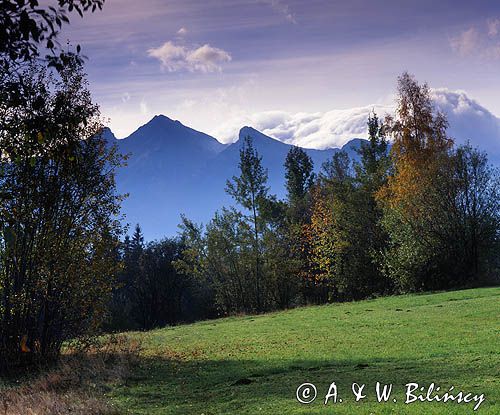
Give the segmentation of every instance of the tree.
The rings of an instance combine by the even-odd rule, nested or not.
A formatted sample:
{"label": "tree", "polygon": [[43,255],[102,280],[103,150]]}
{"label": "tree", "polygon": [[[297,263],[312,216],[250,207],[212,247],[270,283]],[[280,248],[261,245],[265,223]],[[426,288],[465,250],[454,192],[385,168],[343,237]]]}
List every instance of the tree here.
{"label": "tree", "polygon": [[267,173],[262,167],[261,158],[253,146],[251,138],[247,136],[240,152],[240,174],[227,183],[226,189],[243,208],[243,212],[233,208],[224,208],[216,213],[204,230],[183,217],[183,240],[186,246],[182,259],[176,262],[178,269],[186,275],[194,276],[212,288],[218,309],[224,314],[239,312],[253,312],[291,306],[297,296],[298,276],[295,270],[299,268],[292,257],[286,217],[287,204],[268,194],[267,181]]}
{"label": "tree", "polygon": [[380,224],[382,213],[375,200],[375,194],[386,182],[390,163],[387,153],[387,142],[377,117],[374,113],[368,120],[369,143],[363,143],[359,149],[360,159],[351,169],[351,161],[345,152],[335,153],[331,160],[325,163],[313,193],[313,199],[311,221],[305,228],[305,249],[308,254],[306,279],[309,283],[307,289],[316,301],[359,299],[388,291],[390,287],[387,280],[380,272],[377,260],[386,243],[385,233]]}
{"label": "tree", "polygon": [[395,119],[388,117],[386,128],[393,137],[391,156],[394,169],[387,182],[378,192],[377,197],[384,210],[383,224],[389,235],[389,246],[385,251],[383,263],[386,274],[392,278],[400,289],[407,290],[442,288],[448,279],[446,267],[442,259],[448,243],[439,230],[445,224],[449,225],[447,218],[447,212],[442,210],[441,189],[447,180],[451,165],[451,153],[453,142],[446,134],[447,122],[445,116],[434,109],[427,84],[421,85],[411,76],[405,72],[398,80],[398,105]]}
{"label": "tree", "polygon": [[173,264],[179,258],[183,248],[176,239],[165,239],[161,241],[149,243],[144,250],[140,262],[140,272],[135,281],[134,291],[131,299],[133,303],[133,316],[139,324],[140,328],[144,330],[175,324],[183,320],[183,302],[188,294],[189,281],[176,271]]}
{"label": "tree", "polygon": [[139,224],[136,224],[132,238],[130,240],[130,249],[137,254],[142,252],[144,248],[144,237],[142,231],[142,230]]}
{"label": "tree", "polygon": [[330,232],[333,219],[333,213],[327,197],[327,193],[325,188],[319,180],[318,182],[311,190],[311,215],[310,222],[303,225],[301,237],[302,241],[301,244],[305,261],[301,276],[303,280],[302,289],[303,296],[306,303],[325,303],[330,299],[332,290],[331,273],[333,250],[333,243]]}
{"label": "tree", "polygon": [[126,283],[129,292],[128,295],[129,299],[132,300],[137,287],[140,283],[142,277],[141,272],[141,260],[145,250],[144,237],[140,225],[136,224],[133,235],[128,246],[128,250],[124,252],[125,275]]}
{"label": "tree", "polygon": [[[58,0],[57,4],[42,7],[37,0],[2,0],[0,18],[0,67],[8,69],[20,62],[30,62],[39,57],[41,48],[45,48],[52,54],[45,56],[52,65],[59,65],[69,57],[78,58],[78,56],[73,54],[68,55],[60,50],[57,39],[60,30],[65,23],[69,23],[69,13],[75,11],[82,17],[85,12],[90,11],[94,12],[97,8],[102,9],[105,0]],[[77,46],[77,52],[80,53],[80,46]]]}
{"label": "tree", "polygon": [[136,224],[132,238],[127,235],[123,244],[123,256],[124,270],[122,278],[125,290],[133,290],[140,276],[140,260],[143,254],[145,247],[144,239],[140,225]]}
{"label": "tree", "polygon": [[453,140],[448,137],[446,133],[448,124],[445,115],[435,111],[427,84],[419,85],[417,81],[406,72],[398,80],[398,96],[397,119],[387,116],[385,129],[392,135],[394,141],[391,150],[391,155],[394,166],[394,173],[388,178],[388,182],[379,195],[392,206],[398,206],[403,210],[405,215],[418,215],[418,203],[426,193],[426,185],[431,183],[438,175],[439,169],[446,165],[446,161],[453,146]]}
{"label": "tree", "polygon": [[482,283],[494,282],[498,272],[498,259],[499,247],[498,232],[500,228],[500,179],[498,170],[491,167],[485,154],[467,144],[459,147],[453,151],[451,164],[448,174],[443,178],[441,186],[437,189],[440,193],[436,200],[441,202],[440,209],[446,212],[446,219],[433,229],[447,247],[441,253],[441,260],[448,274],[448,284],[452,286],[475,285]]}
{"label": "tree", "polygon": [[262,251],[261,241],[265,226],[265,219],[261,213],[262,209],[268,198],[268,192],[269,188],[266,185],[268,177],[267,170],[262,167],[262,158],[253,146],[253,141],[251,137],[247,136],[240,151],[240,159],[239,164],[240,176],[233,176],[232,181],[227,180],[226,192],[234,198],[236,202],[249,212],[248,218],[253,234],[253,260],[254,264],[253,273],[253,278],[255,285],[256,309],[261,312],[264,308],[263,298],[263,288]]}
{"label": "tree", "polygon": [[[0,154],[10,153],[16,147],[22,146],[25,153],[33,149],[32,157],[38,157],[37,151],[44,151],[44,146],[55,144],[53,140],[47,140],[41,135],[37,138],[15,133],[22,127],[14,115],[23,111],[32,112],[31,122],[39,124],[38,133],[42,134],[47,122],[43,117],[50,93],[48,88],[28,91],[35,81],[24,78],[35,74],[28,68],[33,64],[40,73],[43,65],[54,68],[53,77],[62,78],[72,71],[75,64],[83,65],[83,57],[80,53],[80,45],[76,46],[76,52],[62,49],[57,40],[60,30],[64,24],[69,23],[69,14],[74,10],[82,16],[85,12],[103,8],[104,0],[63,0],[45,2],[41,6],[37,0],[1,0],[0,5],[0,110],[1,114],[0,127]],[[59,116],[64,116],[64,107],[55,107]],[[42,50],[48,53],[41,59]],[[65,101],[59,96],[60,104]],[[53,82],[47,78],[48,85]],[[83,93],[75,90],[77,94]]]}
{"label": "tree", "polygon": [[127,234],[120,246],[120,259],[122,264],[122,268],[118,275],[117,282],[113,288],[113,293],[111,302],[109,308],[109,318],[106,324],[106,328],[112,330],[119,330],[138,329],[140,326],[134,314],[135,300],[135,292],[137,284],[141,276],[141,260],[145,247],[143,234],[139,224],[136,224],[132,238]]}
{"label": "tree", "polygon": [[358,232],[349,232],[352,239],[356,242],[357,248],[354,255],[361,263],[362,267],[353,271],[358,273],[359,293],[363,296],[391,292],[393,284],[381,273],[380,257],[387,245],[388,234],[382,226],[383,210],[376,199],[376,195],[386,184],[392,168],[385,133],[384,125],[379,122],[378,116],[374,113],[369,116],[367,124],[369,139],[368,143],[362,143],[358,153],[360,157],[360,162],[355,164],[355,192],[359,195],[355,200],[355,204],[350,210],[356,213],[359,224]]}
{"label": "tree", "polygon": [[385,129],[377,117],[376,113],[372,113],[369,117],[367,122],[369,138],[368,143],[362,143],[360,149],[357,151],[360,156],[360,162],[356,164],[355,168],[357,177],[360,185],[366,187],[369,193],[373,193],[386,184],[391,165],[388,155],[388,146],[385,135]]}
{"label": "tree", "polygon": [[314,175],[313,171],[314,165],[312,160],[306,152],[300,147],[293,146],[288,152],[285,163],[285,174],[287,195],[287,199],[289,208],[288,213],[291,222],[295,224],[304,224],[307,220],[307,215],[309,191],[314,182]]}
{"label": "tree", "polygon": [[[323,166],[318,178],[314,178],[312,162],[303,150],[292,147],[285,160],[287,200],[281,201],[269,195],[266,185],[267,175],[250,139],[246,140],[240,153],[240,175],[227,183],[227,190],[245,210],[241,212],[234,208],[219,211],[205,229],[184,218],[182,239],[186,247],[177,265],[180,272],[197,277],[212,289],[218,308],[223,314],[284,308],[304,302],[348,301],[400,291],[455,287],[498,280],[499,264],[498,258],[500,213],[498,173],[488,166],[486,157],[469,146],[454,149],[452,140],[447,137],[445,117],[434,110],[427,85],[419,85],[408,73],[399,78],[398,108],[395,117],[387,116],[383,123],[373,112],[367,120],[369,140],[358,148],[359,161],[353,162],[345,152],[337,152]],[[395,142],[389,152],[387,139],[391,135]],[[304,283],[297,283],[297,275]]]}
{"label": "tree", "polygon": [[[23,74],[22,105],[1,105],[0,110],[15,128],[1,129],[2,156],[0,170],[0,253],[0,365],[15,364],[33,360],[44,360],[56,358],[64,341],[95,333],[103,317],[117,270],[116,249],[121,230],[118,218],[121,197],[115,194],[114,170],[121,165],[121,158],[114,148],[109,149],[100,134],[102,127],[97,106],[92,103],[81,66],[75,61],[62,71],[59,78],[49,75],[38,65],[31,65]],[[22,339],[30,353],[21,353],[19,346]],[[9,146],[4,143],[20,143],[26,141],[30,146],[17,145]]]}
{"label": "tree", "polygon": [[307,266],[303,275],[305,280],[304,293],[307,301],[312,301],[316,303],[323,303],[334,299],[339,285],[335,282],[334,265],[334,257],[336,253],[335,240],[333,231],[335,216],[334,208],[339,199],[340,193],[352,185],[351,163],[347,153],[342,151],[334,154],[332,158],[323,164],[318,180],[311,193],[312,201],[310,223],[303,225],[303,248],[305,252]]}
{"label": "tree", "polygon": [[268,264],[274,264],[272,271],[276,284],[277,302],[281,309],[299,301],[297,297],[302,285],[308,284],[309,280],[303,276],[307,274],[307,250],[308,246],[304,237],[304,228],[310,224],[311,218],[311,190],[314,184],[315,178],[313,161],[302,148],[294,146],[289,150],[284,163],[287,195],[286,203],[281,213],[281,220],[276,222],[280,225],[266,237],[269,254]]}
{"label": "tree", "polygon": [[183,228],[182,240],[186,247],[181,258],[175,264],[179,272],[196,279],[213,290],[213,298],[218,311],[224,315],[231,313],[255,311],[257,306],[257,296],[264,293],[256,293],[255,274],[253,232],[242,214],[234,209],[223,208],[220,212],[216,212],[215,216],[207,225],[205,231],[191,222],[187,218],[183,218]]}
{"label": "tree", "polygon": [[[132,238],[127,235],[121,245],[123,267],[120,273],[119,282],[113,291],[110,316],[106,326],[106,330],[144,330],[213,317],[214,311],[212,289],[194,272],[187,272],[189,267],[188,254],[191,234],[186,230],[185,238],[166,238],[162,240],[145,243],[141,228],[137,223]],[[193,225],[186,219],[187,226]]]}

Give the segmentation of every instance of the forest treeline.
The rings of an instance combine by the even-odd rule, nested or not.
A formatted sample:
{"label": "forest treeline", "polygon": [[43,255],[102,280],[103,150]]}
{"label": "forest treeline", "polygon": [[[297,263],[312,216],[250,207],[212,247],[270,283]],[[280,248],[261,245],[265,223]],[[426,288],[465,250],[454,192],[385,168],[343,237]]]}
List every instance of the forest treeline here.
{"label": "forest treeline", "polygon": [[468,145],[457,146],[447,134],[447,119],[433,107],[428,84],[421,85],[406,72],[398,80],[397,110],[394,116],[387,116],[382,120],[372,113],[367,122],[369,140],[361,145],[357,159],[352,161],[345,152],[337,152],[315,176],[312,159],[301,148],[292,147],[284,161],[287,197],[279,201],[269,190],[266,171],[250,137],[246,138],[240,153],[239,175],[227,181],[226,192],[234,198],[234,207],[222,207],[205,227],[183,217],[179,237],[145,244],[139,227],[121,244],[120,255],[124,268],[120,275],[120,287],[114,290],[109,329],[145,329],[179,322],[237,313],[256,313],[302,305],[354,300],[396,293],[458,288],[498,282],[500,260],[499,251],[499,174],[488,162],[486,154]]}

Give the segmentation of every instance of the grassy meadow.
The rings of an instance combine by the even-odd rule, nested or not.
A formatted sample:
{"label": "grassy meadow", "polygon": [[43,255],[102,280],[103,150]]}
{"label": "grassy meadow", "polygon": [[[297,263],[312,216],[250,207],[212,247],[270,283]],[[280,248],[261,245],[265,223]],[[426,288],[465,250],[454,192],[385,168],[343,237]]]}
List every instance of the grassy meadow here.
{"label": "grassy meadow", "polygon": [[[451,387],[478,395],[484,393],[485,399],[476,413],[500,414],[500,288],[485,288],[430,294],[397,296],[366,301],[302,308],[256,316],[233,317],[141,333],[130,333],[131,338],[142,342],[141,358],[126,380],[108,390],[106,397],[119,412],[150,415],[169,414],[465,414],[473,413],[474,403],[434,403],[424,402],[405,404],[405,383],[414,382],[426,387],[433,382],[445,392]],[[318,390],[318,398],[309,405],[299,404],[295,398],[296,388],[305,381],[315,384]],[[393,402],[377,403],[375,393],[376,381],[386,384],[393,383]],[[342,403],[323,405],[324,397],[331,382],[336,383]],[[360,402],[355,402],[350,385],[355,382],[366,385],[364,393],[367,397]]]}

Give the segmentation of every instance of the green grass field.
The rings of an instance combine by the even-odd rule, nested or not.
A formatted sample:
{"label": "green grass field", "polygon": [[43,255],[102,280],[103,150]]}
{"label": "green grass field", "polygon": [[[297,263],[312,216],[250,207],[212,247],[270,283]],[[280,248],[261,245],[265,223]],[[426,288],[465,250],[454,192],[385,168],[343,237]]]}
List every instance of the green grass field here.
{"label": "green grass field", "polygon": [[[117,407],[134,414],[356,414],[472,414],[474,403],[420,403],[405,404],[405,383],[414,382],[426,387],[433,382],[444,392],[454,385],[454,392],[463,391],[486,395],[476,414],[500,414],[500,288],[486,288],[433,294],[398,296],[354,303],[307,307],[264,315],[228,318],[131,335],[141,338],[143,343],[142,362],[125,384],[111,390],[108,397]],[[310,405],[299,404],[295,397],[297,387],[304,382],[314,383],[318,391],[318,398]],[[375,383],[394,384],[390,402],[377,403],[375,393]],[[330,382],[336,382],[339,397],[343,402],[322,404]],[[355,382],[364,385],[367,398],[355,403],[350,384]]]}

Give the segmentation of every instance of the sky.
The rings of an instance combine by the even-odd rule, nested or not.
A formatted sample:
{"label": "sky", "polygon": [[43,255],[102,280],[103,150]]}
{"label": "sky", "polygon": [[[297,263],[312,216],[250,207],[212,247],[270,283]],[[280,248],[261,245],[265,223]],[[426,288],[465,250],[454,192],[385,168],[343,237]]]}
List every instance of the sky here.
{"label": "sky", "polygon": [[[117,138],[124,138],[157,114],[163,114],[210,135],[225,143],[236,141],[239,127],[252,124],[285,141],[317,148],[342,144],[345,131],[353,128],[351,124],[342,126],[342,120],[364,117],[370,107],[383,112],[393,105],[397,75],[407,70],[460,105],[460,95],[465,96],[463,102],[472,99],[471,112],[479,104],[495,116],[500,116],[500,3],[496,0],[369,0],[303,0],[107,0],[103,9],[80,19],[76,14],[61,34],[61,39],[80,44],[88,59],[86,67],[92,93]],[[318,138],[323,127],[334,137],[328,140]]]}

